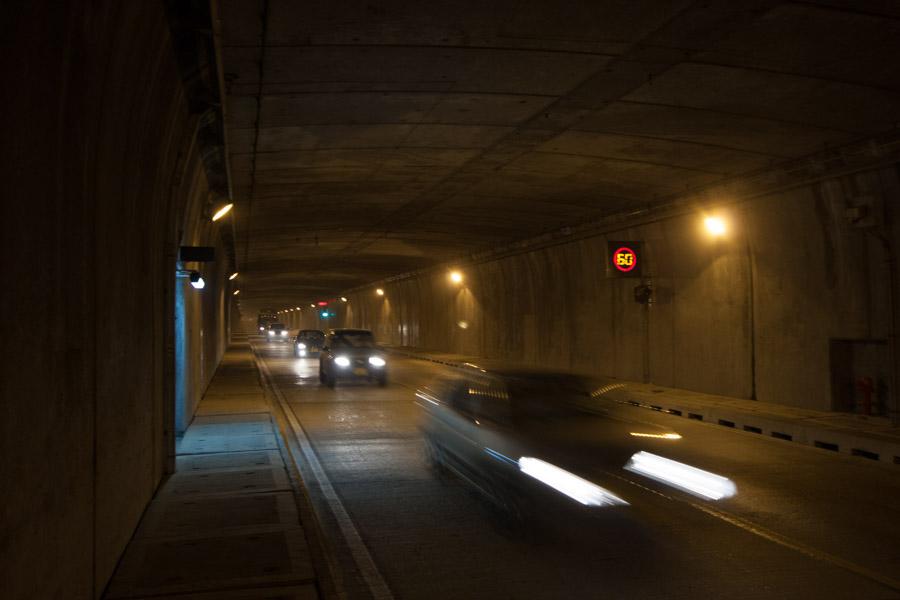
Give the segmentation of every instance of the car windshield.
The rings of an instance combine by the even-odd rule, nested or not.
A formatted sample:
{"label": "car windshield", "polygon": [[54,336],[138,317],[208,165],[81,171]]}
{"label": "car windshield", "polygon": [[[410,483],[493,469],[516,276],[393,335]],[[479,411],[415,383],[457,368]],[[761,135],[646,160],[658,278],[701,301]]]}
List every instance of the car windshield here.
{"label": "car windshield", "polygon": [[324,338],[324,333],[319,331],[305,331],[300,333],[300,338],[305,340],[316,341],[322,341]]}
{"label": "car windshield", "polygon": [[338,332],[332,335],[332,345],[337,348],[362,348],[375,346],[375,341],[371,332],[365,331],[349,331],[345,332]]}
{"label": "car windshield", "polygon": [[545,376],[522,379],[514,378],[506,382],[511,402],[514,417],[532,419],[584,416],[586,412],[580,408],[589,395],[583,381],[576,377],[562,375],[558,376]]}
{"label": "car windshield", "polygon": [[283,324],[274,324],[270,326],[270,329],[279,331],[284,329],[285,328]]}

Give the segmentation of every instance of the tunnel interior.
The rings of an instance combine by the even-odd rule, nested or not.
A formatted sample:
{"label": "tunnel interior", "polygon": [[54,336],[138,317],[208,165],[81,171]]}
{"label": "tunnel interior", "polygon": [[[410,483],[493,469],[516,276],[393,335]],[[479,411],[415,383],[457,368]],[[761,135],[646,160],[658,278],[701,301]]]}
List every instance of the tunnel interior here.
{"label": "tunnel interior", "polygon": [[[313,5],[280,0],[192,0],[188,2],[17,2],[3,8],[3,189],[4,368],[2,577],[12,597],[101,597],[153,494],[175,469],[175,451],[235,334],[257,331],[257,315],[270,310],[291,329],[368,328],[387,346],[538,365],[725,397],[820,411],[859,412],[864,395],[869,416],[897,420],[898,238],[900,83],[900,6],[880,0],[582,2],[332,2]],[[628,274],[611,268],[615,250],[632,247],[641,268]],[[182,247],[212,248],[212,262],[182,261]],[[193,271],[203,273],[205,288],[190,286]]]}

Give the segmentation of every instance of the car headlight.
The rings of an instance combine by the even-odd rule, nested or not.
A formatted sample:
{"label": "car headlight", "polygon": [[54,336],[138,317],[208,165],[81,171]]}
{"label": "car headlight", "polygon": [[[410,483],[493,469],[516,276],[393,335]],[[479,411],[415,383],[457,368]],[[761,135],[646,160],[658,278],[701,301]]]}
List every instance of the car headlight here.
{"label": "car headlight", "polygon": [[350,361],[348,357],[344,356],[339,356],[335,358],[335,364],[336,364],[340,367],[349,367],[350,365]]}
{"label": "car headlight", "polygon": [[304,349],[307,347],[306,344],[301,342],[297,344],[298,349]]}
{"label": "car headlight", "polygon": [[270,330],[269,332],[268,330],[268,335],[274,335],[274,332]]}
{"label": "car headlight", "polygon": [[288,332],[286,331],[282,331],[281,334],[282,336],[286,336]]}
{"label": "car headlight", "polygon": [[386,363],[384,359],[380,357],[376,356],[371,356],[368,360],[369,364],[376,367],[384,367]]}
{"label": "car headlight", "polygon": [[266,329],[263,327],[261,327],[260,326],[259,331],[263,331]]}

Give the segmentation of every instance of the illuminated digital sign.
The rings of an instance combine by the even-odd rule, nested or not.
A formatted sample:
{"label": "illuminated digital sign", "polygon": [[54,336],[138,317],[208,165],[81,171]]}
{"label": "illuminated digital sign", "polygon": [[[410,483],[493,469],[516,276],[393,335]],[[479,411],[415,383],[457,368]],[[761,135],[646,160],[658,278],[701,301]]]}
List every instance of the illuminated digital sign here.
{"label": "illuminated digital sign", "polygon": [[642,248],[641,242],[631,241],[608,241],[607,273],[608,277],[641,277],[643,263]]}

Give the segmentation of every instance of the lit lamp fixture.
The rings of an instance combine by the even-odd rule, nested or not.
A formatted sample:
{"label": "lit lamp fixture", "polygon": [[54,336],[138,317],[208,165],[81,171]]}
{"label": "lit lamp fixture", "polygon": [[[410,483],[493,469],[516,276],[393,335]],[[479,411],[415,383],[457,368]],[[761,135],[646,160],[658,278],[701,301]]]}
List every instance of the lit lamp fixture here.
{"label": "lit lamp fixture", "polygon": [[449,279],[456,284],[460,284],[463,280],[463,274],[458,271],[452,271],[449,275]]}
{"label": "lit lamp fixture", "polygon": [[297,306],[296,309],[298,311],[302,310],[301,309],[301,307]]}
{"label": "lit lamp fixture", "polygon": [[217,211],[216,211],[212,217],[212,221],[217,221],[227,215],[231,211],[233,207],[233,203],[229,203],[222,207]]}
{"label": "lit lamp fixture", "polygon": [[311,303],[310,306],[312,308],[316,308],[316,305],[313,303]]}
{"label": "lit lamp fixture", "polygon": [[191,271],[189,276],[190,284],[196,289],[203,289],[205,286],[205,282],[201,275],[198,271]]}
{"label": "lit lamp fixture", "polygon": [[379,296],[384,296],[385,293],[383,289],[381,288],[379,288],[375,290],[375,293]]}
{"label": "lit lamp fixture", "polygon": [[233,295],[236,296],[240,294],[240,289],[238,289],[233,291]]}
{"label": "lit lamp fixture", "polygon": [[347,302],[348,300],[347,298],[342,296],[340,299],[342,302]]}
{"label": "lit lamp fixture", "polygon": [[228,279],[231,280],[233,280],[237,278],[239,274],[238,272],[235,272],[231,274]]}
{"label": "lit lamp fixture", "polygon": [[725,234],[728,229],[725,222],[721,217],[709,216],[704,219],[704,226],[709,234],[714,237],[719,237]]}

